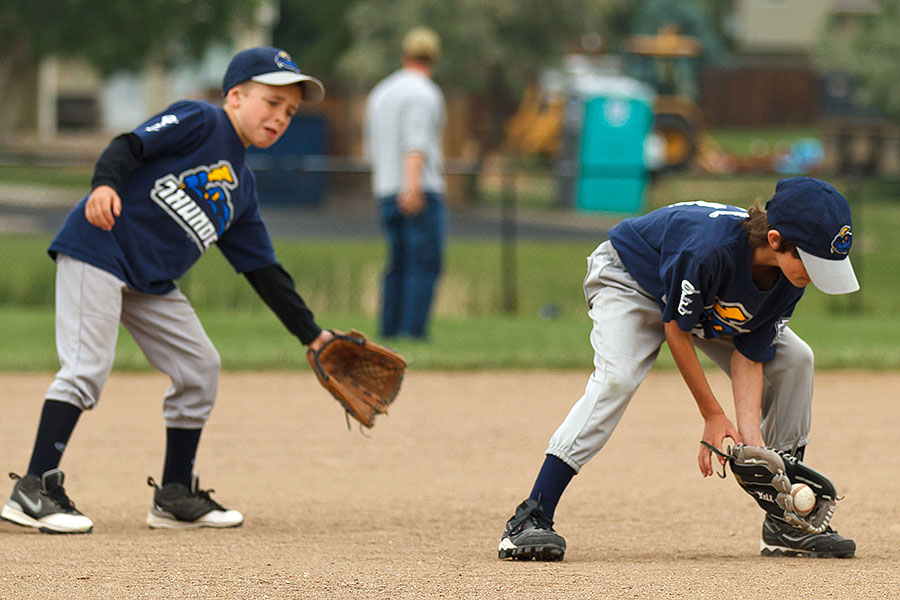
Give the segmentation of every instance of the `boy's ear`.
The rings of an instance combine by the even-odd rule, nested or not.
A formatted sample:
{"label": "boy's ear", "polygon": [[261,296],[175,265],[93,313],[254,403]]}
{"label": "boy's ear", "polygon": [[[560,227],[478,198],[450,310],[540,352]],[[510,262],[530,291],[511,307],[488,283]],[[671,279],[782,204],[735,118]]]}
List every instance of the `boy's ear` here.
{"label": "boy's ear", "polygon": [[243,95],[245,95],[244,84],[242,83],[236,85],[229,89],[225,97],[225,104],[236,106],[240,103],[240,100]]}
{"label": "boy's ear", "polygon": [[229,89],[225,96],[224,101],[224,105],[232,105],[235,99],[234,97],[238,92],[237,86],[236,86]]}
{"label": "boy's ear", "polygon": [[774,229],[770,229],[767,233],[767,240],[770,247],[771,248],[776,251],[779,251],[781,244],[781,237],[780,232]]}

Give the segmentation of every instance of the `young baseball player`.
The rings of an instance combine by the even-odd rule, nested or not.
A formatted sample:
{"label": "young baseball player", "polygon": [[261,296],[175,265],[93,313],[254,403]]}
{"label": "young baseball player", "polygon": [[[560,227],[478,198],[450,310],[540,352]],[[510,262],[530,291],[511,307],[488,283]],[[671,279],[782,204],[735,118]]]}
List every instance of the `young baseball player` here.
{"label": "young baseball player", "polygon": [[[666,342],[704,420],[702,440],[720,448],[725,437],[746,445],[796,451],[801,458],[809,439],[814,353],[786,324],[809,282],[827,294],[844,294],[859,289],[848,255],[852,242],[850,209],[845,199],[829,184],[806,176],[779,181],[774,195],[763,210],[757,202],[750,210],[709,202],[684,202],[618,223],[589,258],[584,290],[593,324],[591,335],[595,367],[583,394],[551,439],[530,496],[520,504],[507,523],[499,545],[499,558],[562,560],[566,549],[565,540],[553,530],[553,516],[560,497],[573,476],[604,446],[642,380],[655,361],[662,343]],[[766,517],[762,532],[762,553],[843,557],[854,555],[855,543],[830,529],[818,535],[806,534],[777,519]],[[698,347],[732,379],[736,426],[729,420],[707,381],[696,352]],[[704,477],[713,473],[710,451],[701,445],[697,462]]]}
{"label": "young baseball player", "polygon": [[90,193],[71,212],[48,250],[57,265],[56,292],[56,340],[61,368],[46,393],[33,452],[25,476],[9,474],[17,482],[0,516],[13,523],[53,533],[90,533],[93,522],[76,508],[63,489],[63,472],[57,467],[81,412],[95,407],[112,366],[120,322],[129,331],[152,365],[172,378],[162,408],[167,428],[165,461],[160,485],[147,478],[155,493],[146,521],[151,528],[235,527],[244,521],[240,512],[226,509],[199,488],[193,466],[200,436],[216,397],[220,360],[189,302],[174,284],[214,243],[237,272],[241,272],[291,333],[315,350],[332,336],[320,328],[279,262],[258,211],[254,176],[245,164],[246,147],[268,148],[284,133],[301,102],[317,102],[325,95],[321,81],[302,73],[285,51],[259,46],[234,55],[223,79],[224,108],[200,101],[179,101],[130,132],[115,138],[97,160]]}

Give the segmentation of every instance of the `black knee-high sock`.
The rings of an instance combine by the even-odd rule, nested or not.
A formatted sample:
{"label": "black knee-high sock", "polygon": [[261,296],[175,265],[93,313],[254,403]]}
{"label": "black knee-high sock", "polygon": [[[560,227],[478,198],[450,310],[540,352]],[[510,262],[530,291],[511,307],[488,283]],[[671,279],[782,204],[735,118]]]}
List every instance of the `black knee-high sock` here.
{"label": "black knee-high sock", "polygon": [[167,436],[166,455],[162,481],[163,485],[170,483],[180,483],[190,488],[192,483],[192,475],[195,458],[202,429],[189,429],[167,428]]}
{"label": "black knee-high sock", "polygon": [[47,471],[57,468],[61,460],[63,452],[83,410],[70,403],[52,400],[45,400],[37,433],[33,451],[27,473],[40,476]]}
{"label": "black knee-high sock", "polygon": [[552,520],[556,507],[563,492],[575,474],[574,469],[560,459],[555,456],[548,454],[537,477],[529,497],[540,501],[545,515]]}

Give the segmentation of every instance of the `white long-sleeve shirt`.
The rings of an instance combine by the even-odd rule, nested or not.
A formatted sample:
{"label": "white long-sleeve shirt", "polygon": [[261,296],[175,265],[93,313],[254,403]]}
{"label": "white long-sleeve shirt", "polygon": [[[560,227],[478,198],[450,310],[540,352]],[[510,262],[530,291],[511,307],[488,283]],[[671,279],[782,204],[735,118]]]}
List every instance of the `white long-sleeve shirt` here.
{"label": "white long-sleeve shirt", "polygon": [[378,198],[400,194],[404,184],[404,158],[410,152],[420,152],[425,158],[421,184],[424,192],[445,193],[442,140],[446,116],[444,96],[438,86],[425,74],[411,69],[400,69],[381,81],[370,93],[366,105],[365,132],[365,147],[373,171],[372,186],[374,195]]}

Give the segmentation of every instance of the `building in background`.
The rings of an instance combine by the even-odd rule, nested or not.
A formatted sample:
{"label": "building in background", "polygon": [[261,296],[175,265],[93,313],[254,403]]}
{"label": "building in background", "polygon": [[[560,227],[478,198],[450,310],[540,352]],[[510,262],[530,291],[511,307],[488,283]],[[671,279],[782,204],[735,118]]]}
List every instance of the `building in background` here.
{"label": "building in background", "polygon": [[34,100],[25,104],[18,115],[8,115],[13,122],[12,133],[4,143],[6,151],[27,153],[42,151],[56,152],[77,159],[83,156],[95,156],[98,149],[107,143],[110,134],[130,130],[149,115],[159,111],[175,100],[186,98],[218,101],[221,97],[221,79],[231,57],[238,48],[271,44],[272,30],[278,18],[277,2],[264,2],[259,5],[254,22],[243,23],[234,36],[234,45],[210,47],[200,64],[167,70],[151,62],[139,73],[119,73],[105,79],[88,61],[51,55],[42,59],[37,67],[37,77],[22,82],[34,88],[26,95]]}
{"label": "building in background", "polygon": [[[21,154],[49,153],[85,162],[92,161],[111,135],[129,129],[178,98],[220,100],[220,77],[235,49],[271,43],[272,31],[279,17],[277,0],[262,4],[253,23],[243,25],[232,46],[211,47],[200,64],[167,71],[151,63],[140,73],[122,73],[103,79],[87,62],[51,56],[41,61],[36,73],[19,78],[27,98],[16,115],[0,115],[13,130],[0,141],[0,150]],[[757,127],[818,124],[834,110],[847,110],[839,95],[848,81],[818,71],[812,57],[824,21],[835,14],[852,21],[854,15],[869,14],[881,8],[876,0],[733,0],[734,11],[723,26],[732,41],[734,52],[727,64],[704,68],[700,77],[698,103],[706,127],[733,126]],[[328,153],[343,157],[360,157],[361,149],[362,98],[337,87],[330,88],[327,100],[315,110],[328,122]],[[471,161],[483,155],[485,115],[477,100],[450,92],[447,97],[448,111],[445,155],[451,160]],[[451,177],[449,198],[467,195],[463,178]]]}

